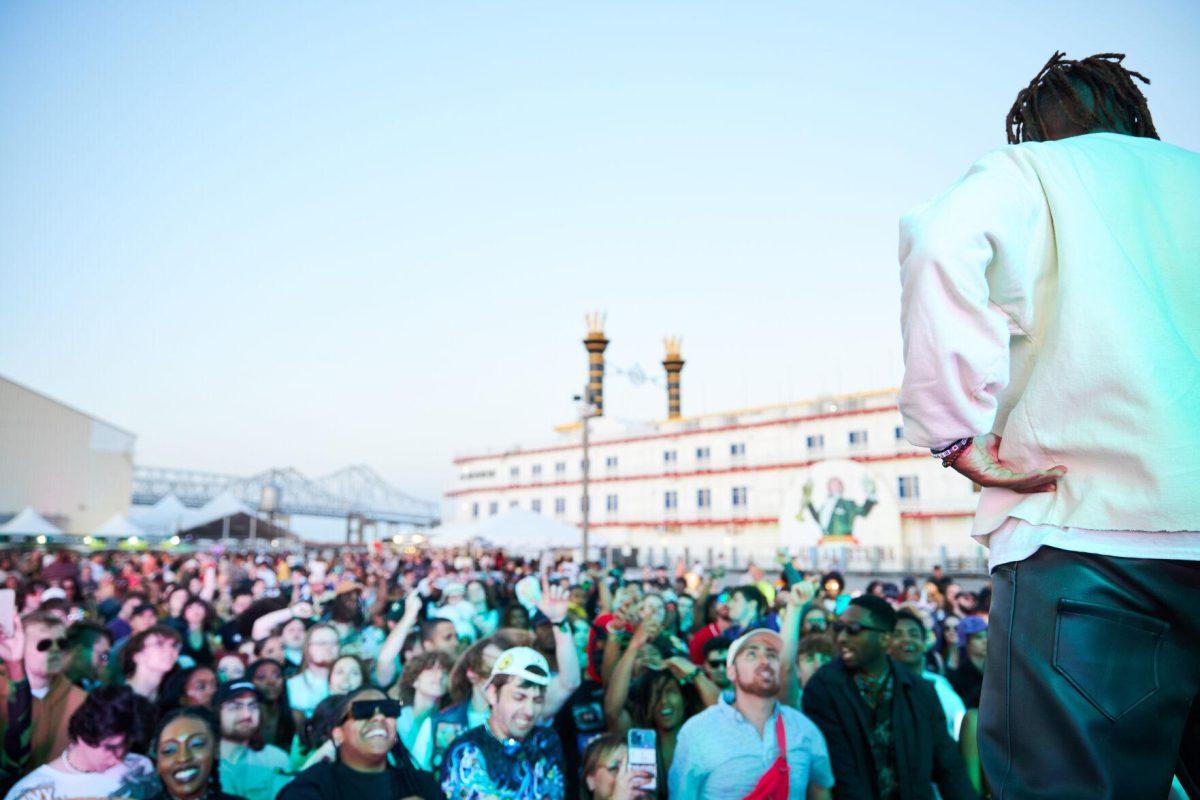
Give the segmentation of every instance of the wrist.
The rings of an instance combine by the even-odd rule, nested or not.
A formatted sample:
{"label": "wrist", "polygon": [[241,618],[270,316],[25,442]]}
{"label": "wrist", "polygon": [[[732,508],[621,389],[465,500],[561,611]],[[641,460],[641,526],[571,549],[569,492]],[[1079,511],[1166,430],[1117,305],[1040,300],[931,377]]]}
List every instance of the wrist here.
{"label": "wrist", "polygon": [[942,461],[944,467],[952,467],[957,460],[970,446],[972,442],[972,437],[959,439],[940,449],[931,449],[932,456]]}

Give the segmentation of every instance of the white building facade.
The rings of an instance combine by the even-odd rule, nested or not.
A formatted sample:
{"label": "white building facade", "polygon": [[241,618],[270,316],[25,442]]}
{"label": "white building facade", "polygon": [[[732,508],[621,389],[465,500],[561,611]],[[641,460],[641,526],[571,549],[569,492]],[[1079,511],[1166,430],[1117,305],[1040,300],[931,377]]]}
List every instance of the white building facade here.
{"label": "white building facade", "polygon": [[[981,567],[986,561],[982,550],[968,535],[977,500],[977,486],[903,440],[895,390],[889,390],[632,425],[603,417],[590,420],[590,530],[593,540],[616,549],[615,556],[646,565],[671,565],[679,559],[738,568],[752,562],[768,567],[781,550],[824,565],[886,570],[922,570],[937,562],[961,568]],[[583,518],[583,445],[580,425],[561,426],[554,442],[505,452],[468,454],[456,459],[457,479],[446,495],[447,513],[457,522],[479,520],[516,506],[579,526]],[[791,519],[808,519],[798,488],[818,474],[817,494],[824,492],[825,465],[858,471],[878,499],[870,542],[800,537]],[[859,491],[856,480],[846,480],[848,495]]]}

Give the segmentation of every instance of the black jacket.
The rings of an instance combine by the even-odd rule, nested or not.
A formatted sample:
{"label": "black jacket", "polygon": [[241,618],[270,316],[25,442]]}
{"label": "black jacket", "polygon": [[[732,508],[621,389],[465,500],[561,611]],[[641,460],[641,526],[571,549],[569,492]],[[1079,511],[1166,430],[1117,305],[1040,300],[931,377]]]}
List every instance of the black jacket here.
{"label": "black jacket", "polygon": [[[278,795],[277,800],[368,800],[365,798],[346,797],[337,779],[338,763],[331,761],[321,761],[298,774]],[[393,790],[389,798],[373,798],[369,800],[396,800],[413,796],[419,797],[423,800],[445,800],[437,779],[432,774],[409,767],[399,767],[389,764],[388,771],[392,778]]]}
{"label": "black jacket", "polygon": [[[967,777],[957,744],[949,735],[944,714],[932,684],[893,664],[894,684],[892,720],[896,750],[897,781],[902,800],[933,800],[932,784],[936,784],[943,800],[969,800],[978,798]],[[876,771],[869,740],[869,709],[860,694],[849,670],[837,659],[818,670],[803,689],[802,699],[803,711],[821,730],[825,738],[835,779],[833,795],[836,800],[870,800],[877,796]]]}

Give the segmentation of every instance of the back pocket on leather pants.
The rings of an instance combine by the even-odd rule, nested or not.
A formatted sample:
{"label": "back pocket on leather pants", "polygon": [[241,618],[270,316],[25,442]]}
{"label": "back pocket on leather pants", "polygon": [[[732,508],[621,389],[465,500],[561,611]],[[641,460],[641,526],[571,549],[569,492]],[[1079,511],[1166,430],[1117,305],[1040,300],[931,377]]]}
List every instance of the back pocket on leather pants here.
{"label": "back pocket on leather pants", "polygon": [[1109,720],[1116,721],[1159,689],[1158,660],[1163,637],[1169,627],[1166,622],[1140,613],[1083,601],[1060,599],[1057,611],[1053,666],[1094,706]]}

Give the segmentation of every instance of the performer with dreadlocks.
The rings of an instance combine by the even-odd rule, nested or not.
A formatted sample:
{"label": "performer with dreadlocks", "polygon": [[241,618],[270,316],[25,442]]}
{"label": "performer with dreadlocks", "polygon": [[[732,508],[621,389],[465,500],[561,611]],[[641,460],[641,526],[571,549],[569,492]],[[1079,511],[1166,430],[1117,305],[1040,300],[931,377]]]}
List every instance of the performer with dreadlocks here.
{"label": "performer with dreadlocks", "polygon": [[1007,117],[1008,146],[985,155],[952,188],[902,220],[900,249],[906,374],[899,398],[907,437],[983,487],[972,535],[988,547],[994,587],[981,709],[981,750],[986,777],[996,798],[1166,798],[1174,769],[1193,797],[1200,797],[1200,327],[1200,155],[1160,142],[1144,97],[1134,81],[1150,82],[1122,65],[1123,54],[1099,54],[1076,62],[1057,52],[1018,97]]}

